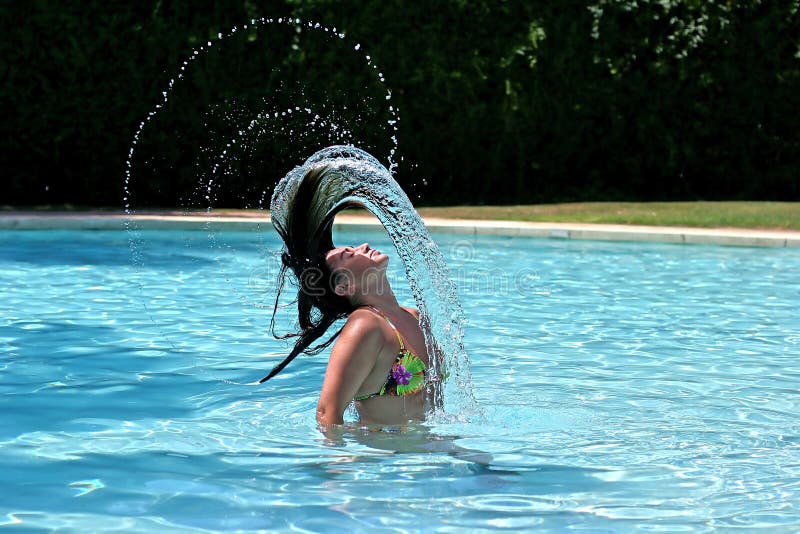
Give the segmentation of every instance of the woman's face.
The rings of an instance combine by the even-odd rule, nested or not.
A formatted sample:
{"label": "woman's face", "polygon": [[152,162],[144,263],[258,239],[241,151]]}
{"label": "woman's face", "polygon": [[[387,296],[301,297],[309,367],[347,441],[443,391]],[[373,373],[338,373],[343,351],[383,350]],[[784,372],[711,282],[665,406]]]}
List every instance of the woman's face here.
{"label": "woman's face", "polygon": [[[369,248],[369,243],[363,243],[356,247],[340,247],[330,250],[324,257],[335,276],[337,286],[344,283],[346,289],[342,290],[350,294],[371,291],[377,285],[383,287],[385,279],[386,266],[389,262],[389,256],[376,249]],[[341,289],[337,289],[338,294]]]}
{"label": "woman's face", "polygon": [[334,273],[344,273],[350,276],[359,277],[366,273],[376,270],[384,271],[389,260],[389,256],[380,252],[376,249],[371,249],[368,243],[364,243],[356,247],[348,246],[335,248],[329,251],[326,255],[326,261],[328,265]]}

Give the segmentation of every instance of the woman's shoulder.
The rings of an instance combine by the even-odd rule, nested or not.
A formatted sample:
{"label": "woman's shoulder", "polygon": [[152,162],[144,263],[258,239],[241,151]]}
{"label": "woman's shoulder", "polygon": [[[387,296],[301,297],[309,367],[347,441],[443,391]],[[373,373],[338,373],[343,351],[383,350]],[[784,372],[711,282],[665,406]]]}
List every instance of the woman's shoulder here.
{"label": "woman's shoulder", "polygon": [[344,327],[343,332],[366,334],[367,332],[381,331],[384,321],[379,315],[367,308],[358,308],[349,314]]}
{"label": "woman's shoulder", "polygon": [[[346,337],[374,335],[379,331],[386,340],[394,340],[394,327],[387,321],[386,317],[368,307],[362,307],[354,310],[348,317],[342,332]],[[408,307],[401,307],[418,321],[419,321],[419,312],[417,309]]]}
{"label": "woman's shoulder", "polygon": [[381,321],[368,311],[357,309],[350,313],[335,343],[332,353],[354,355],[360,352],[364,352],[376,355],[387,341],[387,335],[382,326]]}

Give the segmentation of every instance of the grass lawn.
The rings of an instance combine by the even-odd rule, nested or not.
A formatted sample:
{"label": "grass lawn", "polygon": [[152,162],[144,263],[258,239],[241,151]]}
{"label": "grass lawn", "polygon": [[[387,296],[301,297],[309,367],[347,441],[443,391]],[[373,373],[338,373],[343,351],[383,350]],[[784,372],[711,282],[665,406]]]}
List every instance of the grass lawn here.
{"label": "grass lawn", "polygon": [[[800,202],[733,201],[695,202],[592,202],[532,205],[424,207],[417,209],[423,217],[457,218],[461,219],[593,223],[728,228],[744,228],[800,231]],[[102,209],[64,205],[58,206],[41,206],[15,209],[45,214],[57,211],[78,214],[82,212],[120,212],[119,208]],[[213,213],[220,215],[251,217],[263,217],[264,213],[257,210],[246,210],[215,208]],[[151,209],[144,208],[135,210],[139,213],[187,214],[185,210],[179,208],[167,209]],[[0,213],[15,210],[9,206],[0,206]],[[359,210],[347,210],[347,213],[358,214]]]}
{"label": "grass lawn", "polygon": [[668,226],[750,228],[769,229],[800,230],[800,202],[765,202],[753,201],[699,202],[595,202],[540,205],[430,207],[418,209],[423,217],[461,218],[465,219],[592,223],[649,225]]}

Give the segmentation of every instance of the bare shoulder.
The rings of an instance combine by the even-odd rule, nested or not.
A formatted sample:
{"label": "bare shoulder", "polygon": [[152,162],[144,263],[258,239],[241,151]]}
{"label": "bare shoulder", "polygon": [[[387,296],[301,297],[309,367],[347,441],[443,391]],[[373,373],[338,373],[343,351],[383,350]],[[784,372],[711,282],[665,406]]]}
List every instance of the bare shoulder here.
{"label": "bare shoulder", "polygon": [[342,332],[341,337],[347,339],[354,339],[359,340],[374,339],[378,337],[383,337],[381,328],[383,323],[382,319],[372,312],[366,309],[355,309],[348,317]]}
{"label": "bare shoulder", "polygon": [[386,338],[378,318],[366,310],[355,310],[349,316],[331,351],[328,371],[353,364],[370,367],[369,362],[375,359],[386,342]]}
{"label": "bare shoulder", "polygon": [[409,307],[402,307],[403,309],[409,313],[416,319],[419,321],[419,310],[415,308]]}

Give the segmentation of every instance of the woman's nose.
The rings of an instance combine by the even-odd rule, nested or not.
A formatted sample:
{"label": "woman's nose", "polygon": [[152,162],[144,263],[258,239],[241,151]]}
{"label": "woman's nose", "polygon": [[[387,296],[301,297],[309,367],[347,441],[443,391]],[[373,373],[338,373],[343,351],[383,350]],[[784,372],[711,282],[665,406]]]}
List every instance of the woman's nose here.
{"label": "woman's nose", "polygon": [[369,244],[365,242],[358,246],[357,249],[363,252],[366,252],[369,248]]}

